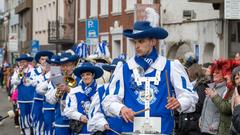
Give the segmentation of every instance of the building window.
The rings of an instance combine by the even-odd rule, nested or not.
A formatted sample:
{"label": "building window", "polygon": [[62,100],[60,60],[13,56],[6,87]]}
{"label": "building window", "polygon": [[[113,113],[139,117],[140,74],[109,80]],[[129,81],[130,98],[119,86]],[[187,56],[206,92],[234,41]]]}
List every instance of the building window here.
{"label": "building window", "polygon": [[80,19],[86,19],[86,0],[80,0]]}
{"label": "building window", "polygon": [[134,10],[134,7],[136,3],[136,0],[127,0],[126,3],[127,1],[126,6],[126,10]]}
{"label": "building window", "polygon": [[43,30],[46,30],[47,28],[48,15],[47,14],[47,7],[48,6],[44,5],[43,12],[44,16],[43,20],[44,22]]}
{"label": "building window", "polygon": [[122,4],[121,0],[114,0],[114,2],[112,4],[112,13],[121,13]]}
{"label": "building window", "polygon": [[101,0],[101,5],[100,9],[101,7],[101,11],[100,15],[107,15],[108,13],[108,0]]}
{"label": "building window", "polygon": [[[42,7],[38,8],[40,9],[39,12],[39,18],[43,18],[43,12]],[[39,22],[39,30],[41,31],[43,28],[43,23],[41,23]],[[40,19],[38,19],[39,20],[40,22]]]}
{"label": "building window", "polygon": [[98,0],[91,0],[91,2],[90,6],[91,4],[90,9],[90,17],[97,17],[98,11]]}
{"label": "building window", "polygon": [[52,5],[51,12],[51,16],[50,20],[53,21],[51,20],[56,20],[56,6],[54,2]]}
{"label": "building window", "polygon": [[34,17],[33,15],[35,22],[35,31],[38,31],[39,29],[39,21],[37,16],[39,16],[39,10],[40,9],[36,8],[36,13]]}
{"label": "building window", "polygon": [[142,0],[142,4],[153,4],[153,0]]}
{"label": "building window", "polygon": [[49,13],[48,16],[47,22],[51,20],[53,12],[52,14],[51,10],[52,12],[52,7],[50,2],[48,5],[47,12]]}

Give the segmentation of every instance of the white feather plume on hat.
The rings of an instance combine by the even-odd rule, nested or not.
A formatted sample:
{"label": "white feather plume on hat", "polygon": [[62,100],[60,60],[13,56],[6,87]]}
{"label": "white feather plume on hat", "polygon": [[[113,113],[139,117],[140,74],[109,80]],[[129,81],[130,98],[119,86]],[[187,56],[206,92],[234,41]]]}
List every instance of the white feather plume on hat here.
{"label": "white feather plume on hat", "polygon": [[146,15],[146,21],[149,21],[151,26],[154,27],[158,27],[159,25],[159,15],[156,11],[156,10],[150,7],[148,7],[145,9]]}

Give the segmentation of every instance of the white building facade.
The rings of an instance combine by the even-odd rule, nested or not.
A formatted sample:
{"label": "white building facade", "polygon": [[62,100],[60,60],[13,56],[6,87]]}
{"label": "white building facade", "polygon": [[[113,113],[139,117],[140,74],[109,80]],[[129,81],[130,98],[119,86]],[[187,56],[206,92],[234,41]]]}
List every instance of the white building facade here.
{"label": "white building facade", "polygon": [[206,3],[196,3],[188,2],[188,0],[170,0],[172,1],[166,0],[162,0],[162,6],[161,10],[162,14],[162,26],[169,32],[169,36],[161,43],[160,52],[169,58],[183,58],[184,54],[189,51],[194,52],[199,59],[199,63],[203,63],[210,62],[221,57],[226,57],[226,53],[223,52],[225,47],[221,44],[222,36],[222,22],[219,18],[219,11],[213,9],[212,4]]}
{"label": "white building facade", "polygon": [[34,0],[33,3],[33,40],[38,40],[40,45],[40,50],[49,50],[54,51],[55,49],[55,45],[48,42],[48,22],[56,20],[56,9],[57,5],[56,0]]}

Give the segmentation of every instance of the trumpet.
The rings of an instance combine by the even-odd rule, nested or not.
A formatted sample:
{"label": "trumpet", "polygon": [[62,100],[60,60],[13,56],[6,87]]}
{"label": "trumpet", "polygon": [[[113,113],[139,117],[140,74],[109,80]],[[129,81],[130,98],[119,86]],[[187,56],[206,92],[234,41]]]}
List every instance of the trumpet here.
{"label": "trumpet", "polygon": [[75,80],[73,72],[71,76],[67,74],[67,73],[66,69],[64,72],[65,78],[64,76],[65,83],[66,83],[68,87],[72,88],[76,87],[77,83],[76,78]]}
{"label": "trumpet", "polygon": [[64,78],[67,85],[71,88],[72,88],[76,87],[77,83],[76,79],[75,79],[71,76],[65,76],[65,78]]}
{"label": "trumpet", "polygon": [[18,78],[22,79],[24,77],[24,73],[23,68],[21,65],[18,69]]}
{"label": "trumpet", "polygon": [[[64,78],[65,83],[66,83],[69,88],[72,88],[76,87],[77,83],[76,78],[75,80],[73,76],[67,76],[67,74]],[[56,98],[61,99],[63,95],[65,92],[61,90],[58,88],[57,89],[55,96]],[[68,92],[69,94],[70,90],[71,89],[68,89],[67,93]]]}
{"label": "trumpet", "polygon": [[21,80],[24,76],[24,72],[22,71],[20,71],[18,75],[18,76]]}
{"label": "trumpet", "polygon": [[55,96],[57,99],[61,99],[63,97],[64,91],[63,91],[58,88],[57,89],[55,95]]}

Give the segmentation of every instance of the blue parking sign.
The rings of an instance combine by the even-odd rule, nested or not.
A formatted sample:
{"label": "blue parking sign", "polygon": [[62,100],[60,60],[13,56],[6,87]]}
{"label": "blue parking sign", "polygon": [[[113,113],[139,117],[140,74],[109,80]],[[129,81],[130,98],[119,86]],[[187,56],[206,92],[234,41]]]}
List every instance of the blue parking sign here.
{"label": "blue parking sign", "polygon": [[98,19],[90,19],[86,21],[86,38],[98,38],[99,33],[98,28]]}
{"label": "blue parking sign", "polygon": [[38,40],[32,40],[31,45],[32,49],[31,52],[32,56],[36,56],[34,55],[39,51],[40,47],[39,42]]}

